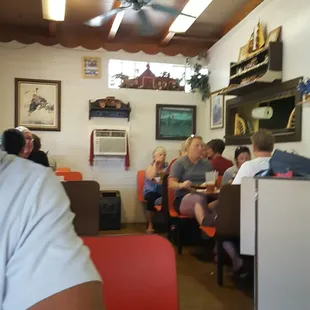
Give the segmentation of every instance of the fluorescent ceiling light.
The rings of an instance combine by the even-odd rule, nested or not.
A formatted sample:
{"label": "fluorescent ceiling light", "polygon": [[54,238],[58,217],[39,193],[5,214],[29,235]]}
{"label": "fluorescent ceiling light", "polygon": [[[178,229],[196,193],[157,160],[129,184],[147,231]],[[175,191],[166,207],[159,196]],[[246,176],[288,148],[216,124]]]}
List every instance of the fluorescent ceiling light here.
{"label": "fluorescent ceiling light", "polygon": [[88,25],[92,27],[97,27],[102,25],[103,21],[106,18],[102,16],[98,16],[92,19],[85,23]]}
{"label": "fluorescent ceiling light", "polygon": [[193,17],[183,16],[185,15],[179,15],[174,21],[172,25],[170,26],[169,31],[172,32],[178,33],[179,32],[186,32],[191,26],[195,21],[197,19]]}
{"label": "fluorescent ceiling light", "polygon": [[60,21],[64,21],[65,17],[66,5],[66,0],[42,0],[43,18],[47,20]]}
{"label": "fluorescent ceiling light", "polygon": [[193,16],[197,18],[200,16],[209,5],[212,1],[213,0],[189,0],[189,2],[187,3],[182,11],[182,13]]}
{"label": "fluorescent ceiling light", "polygon": [[109,37],[111,36],[115,36],[115,35],[117,32],[119,28],[125,13],[126,12],[122,11],[118,13],[117,14],[112,25],[110,32]]}
{"label": "fluorescent ceiling light", "polygon": [[209,5],[212,1],[213,0],[189,0],[182,11],[183,14],[188,14],[186,15],[195,16],[193,17],[195,18],[182,15],[179,15],[172,24],[169,29],[169,31],[177,33],[185,32],[191,27],[194,22],[204,11]]}

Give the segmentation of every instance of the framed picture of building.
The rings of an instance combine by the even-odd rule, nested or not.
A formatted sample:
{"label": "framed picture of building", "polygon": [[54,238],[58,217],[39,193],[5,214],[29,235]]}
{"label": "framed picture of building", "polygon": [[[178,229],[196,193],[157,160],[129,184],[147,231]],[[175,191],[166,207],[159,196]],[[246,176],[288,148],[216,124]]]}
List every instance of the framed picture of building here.
{"label": "framed picture of building", "polygon": [[210,128],[213,129],[223,128],[224,126],[224,108],[225,96],[220,94],[221,89],[217,91],[213,92],[210,95]]}
{"label": "framed picture of building", "polygon": [[15,126],[25,126],[31,130],[42,131],[61,131],[61,81],[53,80],[41,80],[35,79],[15,78]]}
{"label": "framed picture of building", "polygon": [[94,78],[99,79],[101,76],[101,58],[99,57],[88,57],[86,56],[82,58],[82,74],[83,78]]}
{"label": "framed picture of building", "polygon": [[185,140],[193,134],[196,134],[196,106],[188,105],[178,105],[160,104],[156,104],[156,140]]}

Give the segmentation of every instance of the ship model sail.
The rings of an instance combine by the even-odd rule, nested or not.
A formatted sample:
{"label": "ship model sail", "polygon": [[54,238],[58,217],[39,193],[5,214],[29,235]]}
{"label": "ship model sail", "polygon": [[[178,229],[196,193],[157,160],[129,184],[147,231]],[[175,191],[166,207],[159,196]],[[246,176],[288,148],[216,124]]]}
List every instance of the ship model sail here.
{"label": "ship model sail", "polygon": [[257,25],[256,32],[256,49],[258,50],[264,47],[265,43],[265,38],[263,26],[261,25],[260,20]]}
{"label": "ship model sail", "polygon": [[249,54],[255,51],[254,38],[254,31],[253,31],[248,42],[248,52]]}

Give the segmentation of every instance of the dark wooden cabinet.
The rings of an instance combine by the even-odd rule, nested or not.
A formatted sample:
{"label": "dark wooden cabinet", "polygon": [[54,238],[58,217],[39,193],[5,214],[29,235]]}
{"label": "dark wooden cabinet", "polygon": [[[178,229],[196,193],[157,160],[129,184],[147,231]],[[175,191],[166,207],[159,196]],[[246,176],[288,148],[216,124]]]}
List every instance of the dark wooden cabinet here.
{"label": "dark wooden cabinet", "polygon": [[[233,99],[227,100],[226,111],[226,131],[225,140],[227,145],[236,145],[251,144],[250,138],[253,133],[262,128],[271,130],[275,137],[275,142],[284,142],[301,141],[302,123],[302,106],[298,104],[301,100],[301,95],[297,88],[300,78],[298,78],[283,83],[271,84],[265,88],[246,95],[237,97]],[[257,108],[263,108],[270,107],[273,113],[271,118],[260,118],[262,119],[253,118],[252,111]]]}
{"label": "dark wooden cabinet", "polygon": [[264,88],[269,87],[271,83],[281,82],[282,78],[282,64],[283,46],[282,42],[270,42],[268,46],[258,51],[251,54],[250,56],[243,60],[235,63],[231,63],[230,68],[230,76],[229,85],[224,93],[227,95],[242,96]]}

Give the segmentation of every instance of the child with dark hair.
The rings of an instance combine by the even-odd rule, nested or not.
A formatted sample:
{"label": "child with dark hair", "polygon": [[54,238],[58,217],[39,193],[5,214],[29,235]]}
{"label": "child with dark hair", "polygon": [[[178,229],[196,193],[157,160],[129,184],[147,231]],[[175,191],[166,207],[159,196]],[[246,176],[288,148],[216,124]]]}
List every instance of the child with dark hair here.
{"label": "child with dark hair", "polygon": [[218,171],[219,175],[222,176],[227,169],[233,166],[233,162],[223,157],[222,154],[224,152],[225,148],[225,144],[223,140],[219,139],[214,139],[212,140],[211,140],[206,144],[207,150],[206,150],[208,158],[211,161],[213,166],[216,171]]}
{"label": "child with dark hair", "polygon": [[240,146],[236,148],[234,156],[235,162],[235,166],[228,168],[225,172],[223,176],[222,183],[222,185],[224,185],[232,182],[241,166],[242,166],[244,162],[251,160],[251,153],[249,148],[245,146]]}
{"label": "child with dark hair", "polygon": [[19,131],[15,129],[8,129],[3,132],[1,144],[3,150],[9,154],[19,156],[25,146],[25,139],[23,134]]}

